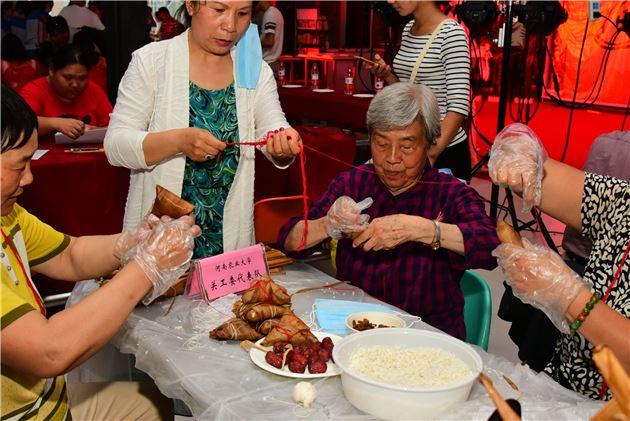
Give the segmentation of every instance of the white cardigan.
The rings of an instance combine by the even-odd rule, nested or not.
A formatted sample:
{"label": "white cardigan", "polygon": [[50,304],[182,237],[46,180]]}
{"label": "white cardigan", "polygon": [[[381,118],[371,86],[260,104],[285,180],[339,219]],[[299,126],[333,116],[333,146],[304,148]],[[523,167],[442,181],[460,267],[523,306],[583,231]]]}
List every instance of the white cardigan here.
{"label": "white cardigan", "polygon": [[[105,151],[110,164],[131,169],[130,184],[124,219],[124,229],[135,226],[151,208],[155,197],[156,183],[181,196],[186,157],[181,153],[152,166],[146,164],[142,143],[147,133],[189,127],[189,62],[188,31],[172,39],[149,44],[133,53],[131,62],[119,86],[117,100],[104,141]],[[289,127],[279,102],[276,83],[270,67],[263,62],[257,86],[254,90],[236,87],[236,68],[234,74],[239,136],[241,141],[252,141],[260,139],[270,130]],[[239,162],[234,181],[229,192],[224,209],[223,228],[223,250],[228,251],[254,244],[253,213],[255,147],[241,145]],[[235,47],[231,53],[234,60]]]}

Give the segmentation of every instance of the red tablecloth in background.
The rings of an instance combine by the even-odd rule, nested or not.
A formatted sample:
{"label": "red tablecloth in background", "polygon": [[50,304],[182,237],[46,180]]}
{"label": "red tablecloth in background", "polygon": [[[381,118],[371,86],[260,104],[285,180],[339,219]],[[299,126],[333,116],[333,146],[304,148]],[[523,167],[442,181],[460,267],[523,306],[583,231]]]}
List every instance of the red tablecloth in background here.
{"label": "red tablecloth in background", "polygon": [[[77,153],[64,152],[68,147],[40,143],[39,149],[51,149],[43,157],[30,163],[35,182],[26,187],[18,202],[31,213],[60,231],[73,236],[116,233],[121,231],[125,205],[129,182],[129,169],[110,166],[103,152]],[[44,282],[36,277],[35,281],[42,295],[72,290],[73,284],[64,282]],[[95,145],[80,145],[87,148]]]}
{"label": "red tablecloth in background", "polygon": [[366,114],[372,98],[359,98],[337,92],[327,93],[316,93],[307,88],[291,88],[279,87],[278,91],[282,108],[287,118],[291,123],[298,124],[305,122],[317,123],[324,122],[328,125],[358,131],[366,131]]}

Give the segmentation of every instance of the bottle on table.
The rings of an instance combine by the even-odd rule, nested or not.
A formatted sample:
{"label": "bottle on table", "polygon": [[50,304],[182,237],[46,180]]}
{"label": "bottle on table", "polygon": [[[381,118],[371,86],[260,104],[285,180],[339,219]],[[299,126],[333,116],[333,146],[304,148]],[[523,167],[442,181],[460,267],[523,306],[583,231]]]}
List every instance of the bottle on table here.
{"label": "bottle on table", "polygon": [[375,78],[374,85],[374,89],[377,95],[384,87],[384,80],[380,77],[376,76]]}
{"label": "bottle on table", "polygon": [[345,76],[344,90],[344,94],[349,95],[353,95],[354,93],[354,68],[351,66],[349,66],[346,71]]}
{"label": "bottle on table", "polygon": [[318,89],[319,87],[319,71],[317,63],[313,62],[311,68],[310,83],[311,81],[311,89]]}
{"label": "bottle on table", "polygon": [[284,62],[280,61],[278,67],[278,85],[281,86],[285,85],[286,81],[286,70]]}

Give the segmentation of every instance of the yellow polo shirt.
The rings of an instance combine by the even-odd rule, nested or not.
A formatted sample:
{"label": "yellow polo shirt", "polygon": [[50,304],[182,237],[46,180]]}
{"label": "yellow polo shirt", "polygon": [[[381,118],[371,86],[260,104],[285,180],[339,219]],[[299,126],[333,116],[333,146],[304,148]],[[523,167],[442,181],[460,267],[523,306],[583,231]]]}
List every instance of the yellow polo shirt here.
{"label": "yellow polo shirt", "polygon": [[[2,239],[2,247],[0,254],[2,258],[1,279],[1,330],[30,311],[40,311],[34,292],[31,288],[20,265],[20,259],[30,279],[30,267],[44,262],[54,257],[66,248],[71,240],[68,236],[58,232],[29,213],[16,203],[13,210],[9,215],[1,217]],[[67,402],[66,386],[63,376],[49,379],[41,379],[34,376],[21,373],[2,365],[1,404],[1,420],[37,419],[63,420],[70,418]],[[6,242],[5,236],[10,240],[12,247]],[[17,251],[19,258],[13,251]]]}

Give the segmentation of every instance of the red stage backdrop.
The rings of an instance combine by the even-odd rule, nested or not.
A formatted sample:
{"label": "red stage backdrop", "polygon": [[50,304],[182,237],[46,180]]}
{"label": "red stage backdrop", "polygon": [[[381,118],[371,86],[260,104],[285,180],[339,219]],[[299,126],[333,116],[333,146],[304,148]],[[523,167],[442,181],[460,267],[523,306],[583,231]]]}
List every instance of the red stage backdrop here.
{"label": "red stage backdrop", "polygon": [[[560,26],[552,36],[550,45],[553,56],[553,63],[559,78],[561,98],[567,101],[572,101],[575,85],[579,55],[588,13],[588,1],[563,1],[563,6],[568,14],[568,20]],[[605,79],[597,104],[621,106],[625,108],[630,94],[630,88],[627,82],[630,78],[630,39],[625,33],[621,33],[617,38],[607,64]],[[602,17],[589,23],[583,54],[577,97],[577,101],[586,99],[594,85],[599,67],[605,52],[605,47],[612,38],[616,30],[612,23]],[[600,1],[600,12],[614,21],[630,9],[630,1]],[[552,86],[548,78],[548,87]]]}

